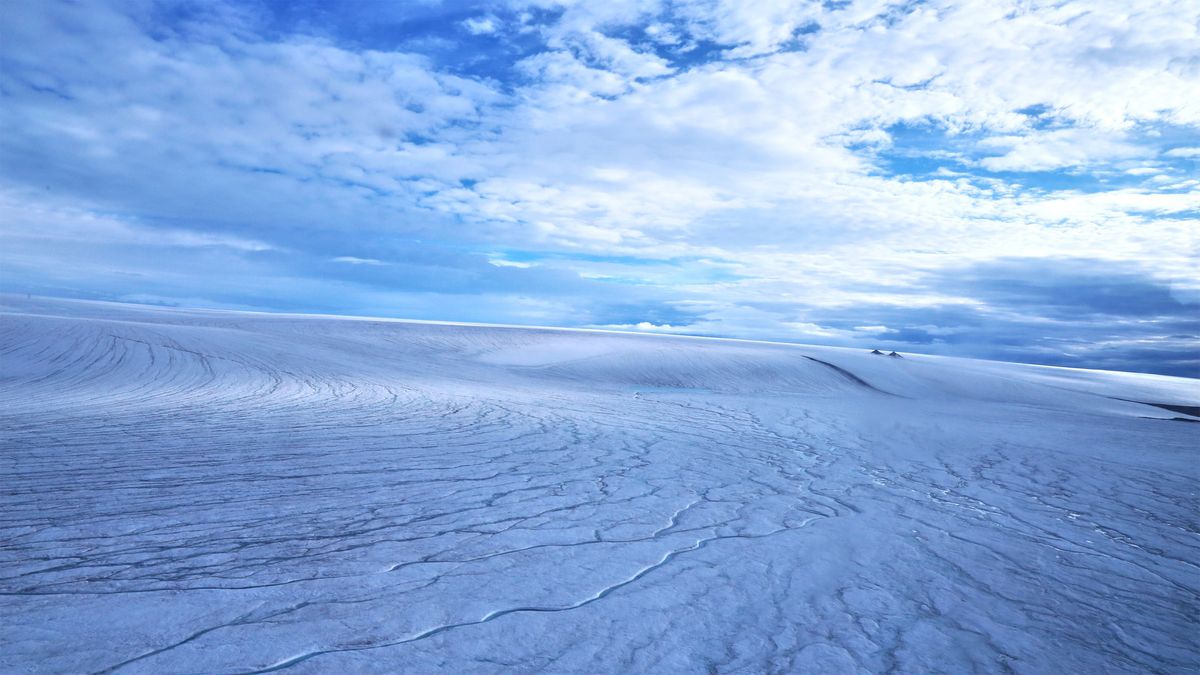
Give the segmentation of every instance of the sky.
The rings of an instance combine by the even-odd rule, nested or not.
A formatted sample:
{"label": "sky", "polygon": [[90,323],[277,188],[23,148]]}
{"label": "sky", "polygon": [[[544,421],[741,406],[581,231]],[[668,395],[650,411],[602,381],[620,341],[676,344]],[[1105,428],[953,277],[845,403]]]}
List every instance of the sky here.
{"label": "sky", "polygon": [[1150,0],[956,1],[660,0],[431,2],[219,2],[7,0],[0,9],[0,291],[184,306],[619,329],[792,341],[1200,377],[1200,3]]}

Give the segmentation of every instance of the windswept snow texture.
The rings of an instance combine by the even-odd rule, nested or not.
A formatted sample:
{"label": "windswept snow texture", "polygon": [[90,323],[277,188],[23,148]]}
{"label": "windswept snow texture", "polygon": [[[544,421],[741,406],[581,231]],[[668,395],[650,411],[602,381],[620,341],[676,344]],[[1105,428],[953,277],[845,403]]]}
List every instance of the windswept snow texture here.
{"label": "windswept snow texture", "polygon": [[1182,410],[1200,404],[1198,380],[1061,369],[906,355],[900,360],[850,350],[655,336],[161,309],[10,297],[0,300],[2,491],[0,499],[0,671],[164,673],[336,672],[485,673],[509,670],[574,673],[851,672],[1185,673],[1200,670],[1200,424]]}

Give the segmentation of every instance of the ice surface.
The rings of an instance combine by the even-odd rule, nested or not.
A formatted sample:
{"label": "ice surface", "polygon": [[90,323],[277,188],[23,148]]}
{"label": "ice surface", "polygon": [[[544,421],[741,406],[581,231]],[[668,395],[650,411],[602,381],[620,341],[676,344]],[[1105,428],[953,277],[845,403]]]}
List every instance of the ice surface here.
{"label": "ice surface", "polygon": [[7,297],[0,301],[0,540],[0,671],[172,673],[313,672],[493,672],[511,669],[574,673],[653,672],[1196,672],[1200,667],[1200,427],[1182,413],[1136,403],[1200,404],[1200,382],[1188,379],[1046,368],[912,355],[890,360],[863,351],[654,336],[162,309]]}

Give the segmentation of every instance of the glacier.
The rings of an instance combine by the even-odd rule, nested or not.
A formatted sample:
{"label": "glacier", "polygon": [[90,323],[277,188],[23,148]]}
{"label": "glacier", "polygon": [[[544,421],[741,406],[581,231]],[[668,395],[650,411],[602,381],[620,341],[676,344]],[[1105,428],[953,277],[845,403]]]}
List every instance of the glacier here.
{"label": "glacier", "polygon": [[2,296],[0,311],[0,671],[98,673],[430,672],[673,673],[1065,673],[1200,672],[1200,380],[904,354],[895,359],[861,350],[705,338],[168,308]]}

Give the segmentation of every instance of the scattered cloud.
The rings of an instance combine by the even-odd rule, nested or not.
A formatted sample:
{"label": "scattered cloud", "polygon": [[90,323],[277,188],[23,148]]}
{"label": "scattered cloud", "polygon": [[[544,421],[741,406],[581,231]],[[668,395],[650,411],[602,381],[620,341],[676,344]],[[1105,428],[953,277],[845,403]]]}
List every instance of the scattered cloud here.
{"label": "scattered cloud", "polygon": [[337,11],[220,1],[200,7],[159,0],[85,3],[19,0],[8,7],[0,58],[1,261],[7,290],[183,299],[207,305],[372,313],[423,318],[588,325],[865,345],[881,339],[974,355],[1178,371],[1189,329],[1172,318],[1192,311],[1200,288],[1200,190],[1193,160],[1200,155],[1200,73],[1195,57],[1200,10],[1186,3],[809,0],[562,2],[420,3],[395,11],[351,4]]}

